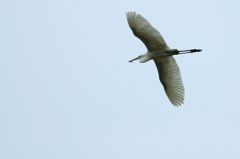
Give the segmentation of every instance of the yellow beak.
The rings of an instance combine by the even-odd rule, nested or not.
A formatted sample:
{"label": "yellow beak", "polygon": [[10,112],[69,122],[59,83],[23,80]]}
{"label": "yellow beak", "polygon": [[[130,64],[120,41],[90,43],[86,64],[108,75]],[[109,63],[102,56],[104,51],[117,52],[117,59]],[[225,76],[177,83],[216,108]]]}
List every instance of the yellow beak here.
{"label": "yellow beak", "polygon": [[130,62],[132,62],[138,59],[139,57],[139,56],[129,61]]}

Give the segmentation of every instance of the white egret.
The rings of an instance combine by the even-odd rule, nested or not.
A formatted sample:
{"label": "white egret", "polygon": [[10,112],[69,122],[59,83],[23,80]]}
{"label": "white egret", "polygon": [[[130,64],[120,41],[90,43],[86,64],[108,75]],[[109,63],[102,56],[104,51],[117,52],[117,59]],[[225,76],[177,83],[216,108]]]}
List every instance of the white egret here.
{"label": "white egret", "polygon": [[126,14],[128,23],[134,35],[140,39],[144,43],[148,50],[146,53],[139,56],[129,61],[130,62],[138,59],[142,63],[146,62],[150,60],[154,60],[157,68],[160,80],[170,101],[174,106],[178,106],[183,104],[184,98],[184,93],[185,93],[183,85],[179,68],[173,56],[171,55],[176,55],[180,54],[198,52],[203,51],[199,49],[184,50],[180,51],[176,49],[170,49],[161,35],[145,18],[140,15],[133,12],[127,12]]}

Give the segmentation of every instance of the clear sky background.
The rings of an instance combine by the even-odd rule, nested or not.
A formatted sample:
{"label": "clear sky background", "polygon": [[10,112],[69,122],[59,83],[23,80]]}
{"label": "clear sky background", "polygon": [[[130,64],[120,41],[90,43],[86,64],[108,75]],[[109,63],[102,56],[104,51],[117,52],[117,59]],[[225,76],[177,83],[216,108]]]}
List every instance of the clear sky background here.
{"label": "clear sky background", "polygon": [[[148,0],[144,1],[130,0],[43,0],[39,1],[27,0],[6,0],[0,2],[0,75],[0,159],[7,159],[164,159],[240,159],[240,60],[240,30],[240,0]],[[180,68],[185,89],[185,103],[180,107],[174,107],[168,99],[158,78],[157,70],[153,61],[145,63],[127,63],[133,58],[146,52],[146,48],[142,42],[133,35],[127,23],[125,12],[135,11],[147,19],[163,36],[170,47],[180,49],[204,49],[201,53],[174,56]]]}

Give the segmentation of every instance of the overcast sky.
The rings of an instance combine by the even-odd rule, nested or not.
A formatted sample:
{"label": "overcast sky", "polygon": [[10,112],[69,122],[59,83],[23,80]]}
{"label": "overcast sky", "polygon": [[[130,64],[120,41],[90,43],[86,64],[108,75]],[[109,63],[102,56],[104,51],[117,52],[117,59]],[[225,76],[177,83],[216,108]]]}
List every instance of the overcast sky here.
{"label": "overcast sky", "polygon": [[[0,159],[204,159],[240,159],[240,61],[240,30],[240,0],[148,0],[144,1],[130,0],[34,0],[6,0],[0,2],[0,76]],[[156,67],[153,61],[145,63],[128,63],[128,61],[147,51],[143,43],[133,35],[127,23],[125,12],[135,11],[147,19],[163,36],[168,45],[174,49],[204,49],[199,53],[174,56],[180,68],[186,94],[184,104],[179,107],[175,107],[170,103],[158,78]]]}

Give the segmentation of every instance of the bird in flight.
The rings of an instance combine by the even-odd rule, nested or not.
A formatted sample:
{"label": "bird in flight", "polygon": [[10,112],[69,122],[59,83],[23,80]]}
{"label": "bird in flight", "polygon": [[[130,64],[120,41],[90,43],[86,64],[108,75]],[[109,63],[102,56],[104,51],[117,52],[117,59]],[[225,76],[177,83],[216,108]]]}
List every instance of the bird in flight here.
{"label": "bird in flight", "polygon": [[130,62],[135,61],[133,60],[138,60],[142,63],[146,62],[150,60],[154,60],[159,74],[159,78],[170,101],[174,106],[179,106],[183,104],[184,98],[184,92],[185,94],[184,88],[181,77],[180,71],[175,59],[174,59],[173,55],[177,55],[182,54],[198,52],[202,51],[201,49],[181,50],[174,49],[170,49],[161,35],[145,18],[140,15],[133,12],[127,12],[126,14],[128,23],[134,35],[140,39],[144,43],[147,48],[147,52],[129,61]]}

